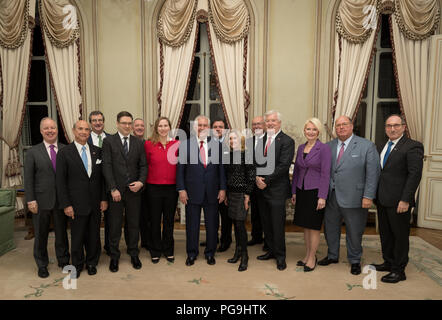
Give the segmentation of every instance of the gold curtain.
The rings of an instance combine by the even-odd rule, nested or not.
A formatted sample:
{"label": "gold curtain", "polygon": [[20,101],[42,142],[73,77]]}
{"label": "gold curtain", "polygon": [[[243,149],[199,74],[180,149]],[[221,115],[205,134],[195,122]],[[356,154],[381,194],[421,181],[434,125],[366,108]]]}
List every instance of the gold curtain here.
{"label": "gold curtain", "polygon": [[190,36],[194,25],[198,0],[166,0],[161,10],[157,26],[157,34],[162,43],[172,47],[179,47],[186,43]]}
{"label": "gold curtain", "polygon": [[[41,17],[41,21],[45,31],[46,36],[48,37],[52,44],[58,48],[64,48],[73,44],[79,37],[80,33],[80,29],[76,14],[71,14],[76,12],[75,10],[71,11],[69,7],[74,8],[73,7],[69,0],[40,0],[39,2]],[[71,20],[75,18],[75,22]]]}
{"label": "gold curtain", "polygon": [[378,16],[379,8],[382,1],[376,0],[341,0],[336,15],[336,28],[338,33],[345,39],[353,43],[363,43],[368,39],[372,32],[373,28],[369,25],[371,21],[371,17]]}
{"label": "gold curtain", "polygon": [[405,36],[407,38],[411,40],[420,40],[425,39],[431,36],[437,28],[440,21],[440,9],[438,4],[438,0],[395,0],[395,20],[400,30]]}
{"label": "gold curtain", "polygon": [[10,49],[15,49],[22,46],[27,34],[28,28],[29,0],[24,1],[10,0],[0,0],[0,46]]}
{"label": "gold curtain", "polygon": [[232,44],[233,43],[243,39],[248,35],[250,23],[250,18],[247,6],[246,5],[243,0],[208,0],[208,8],[209,18],[212,26],[218,39],[223,42]]}

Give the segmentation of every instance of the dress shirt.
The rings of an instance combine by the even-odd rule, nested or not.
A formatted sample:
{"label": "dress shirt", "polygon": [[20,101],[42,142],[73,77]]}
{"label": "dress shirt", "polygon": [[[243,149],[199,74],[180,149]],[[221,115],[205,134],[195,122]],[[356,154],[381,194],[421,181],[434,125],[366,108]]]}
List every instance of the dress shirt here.
{"label": "dress shirt", "polygon": [[[93,145],[98,147],[99,145],[99,138],[97,133],[96,135],[96,133],[92,131],[91,133],[91,137],[93,144]],[[100,134],[102,138],[103,141],[105,137],[106,139],[106,134],[104,132],[104,131]]]}
{"label": "dress shirt", "polygon": [[341,148],[341,144],[344,143],[344,152],[345,152],[350,142],[353,137],[353,133],[347,140],[343,141],[342,141],[338,139],[337,147],[335,157],[335,159],[337,159]]}
{"label": "dress shirt", "polygon": [[49,159],[51,159],[51,152],[50,145],[54,145],[55,146],[54,149],[57,154],[58,152],[58,142],[56,141],[55,143],[51,144],[50,144],[45,141],[43,141],[44,144],[47,152],[49,156]]}
{"label": "dress shirt", "polygon": [[209,164],[208,151],[208,147],[207,138],[206,136],[204,140],[200,140],[198,136],[197,139],[198,149],[200,149],[201,145],[200,141],[201,143],[201,141],[205,142],[203,144],[205,150],[205,154],[206,164],[207,165]]}
{"label": "dress shirt", "polygon": [[[154,144],[149,140],[147,140],[144,145],[146,153],[146,157],[148,168],[149,168],[148,173],[146,180],[147,184],[151,184],[172,185],[176,184],[176,167],[179,141],[175,140],[168,141],[165,148],[163,146],[160,141]],[[173,145],[176,150],[173,155],[170,150]]]}
{"label": "dress shirt", "polygon": [[[92,163],[90,151],[89,145],[87,143],[84,145],[86,148],[86,153],[88,162],[88,166],[87,173],[89,177],[91,176],[92,172]],[[83,145],[75,141],[74,142],[74,143],[79,153],[81,159]]]}
{"label": "dress shirt", "polygon": [[[123,138],[126,136],[124,136],[118,131],[119,136],[123,146],[124,146],[125,139]],[[130,135],[128,135],[127,137],[127,141],[128,153],[130,150]]]}
{"label": "dress shirt", "polygon": [[[392,140],[388,140],[383,149],[380,156],[380,162],[382,169],[383,167],[383,163],[386,151],[387,150],[389,141],[390,141]],[[394,148],[402,137],[404,136],[402,135],[397,139],[392,141],[394,143],[391,146],[390,152],[390,156]]]}

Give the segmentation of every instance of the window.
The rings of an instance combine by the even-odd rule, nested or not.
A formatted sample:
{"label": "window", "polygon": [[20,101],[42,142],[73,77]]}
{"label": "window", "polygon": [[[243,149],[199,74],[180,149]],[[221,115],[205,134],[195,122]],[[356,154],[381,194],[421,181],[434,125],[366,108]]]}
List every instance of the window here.
{"label": "window", "polygon": [[225,120],[225,115],[220,100],[216,77],[213,67],[211,56],[206,23],[199,23],[198,39],[191,75],[186,101],[180,125],[180,129],[185,130],[188,136],[190,132],[190,121],[192,121],[200,114],[206,115],[212,122],[216,119],[221,119]]}
{"label": "window", "polygon": [[354,131],[358,135],[373,141],[378,147],[382,148],[388,140],[385,134],[384,127],[384,123],[388,116],[394,113],[400,114],[400,109],[394,73],[392,50],[389,23],[389,15],[382,15],[381,29],[377,39],[376,48],[376,53],[372,64],[367,83],[355,121]]}

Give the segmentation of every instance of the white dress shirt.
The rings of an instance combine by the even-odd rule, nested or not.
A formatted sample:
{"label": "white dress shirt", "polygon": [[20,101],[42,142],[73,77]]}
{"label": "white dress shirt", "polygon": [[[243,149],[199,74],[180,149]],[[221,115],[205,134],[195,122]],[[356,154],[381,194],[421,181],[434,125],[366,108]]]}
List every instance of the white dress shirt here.
{"label": "white dress shirt", "polygon": [[[383,168],[383,164],[386,151],[387,151],[388,145],[388,143],[392,140],[388,140],[383,149],[380,156],[380,163],[382,168]],[[402,134],[398,139],[394,140],[390,150],[390,156],[391,154],[391,153],[399,141],[403,136]]]}
{"label": "white dress shirt", "polygon": [[[99,146],[99,135],[98,135],[94,132],[92,130],[91,134],[91,138],[94,146],[100,147]],[[104,139],[105,137],[106,139],[106,133],[105,135],[104,131],[100,134],[103,141]]]}
{"label": "white dress shirt", "polygon": [[[124,145],[125,140],[123,135],[118,131],[118,133],[120,137],[123,147]],[[127,141],[128,153],[130,149],[130,135],[128,135],[127,137]]]}
{"label": "white dress shirt", "polygon": [[[87,143],[84,145],[86,148],[86,153],[88,162],[88,166],[87,173],[89,177],[91,176],[92,172],[92,162],[89,145]],[[79,144],[78,142],[74,141],[74,143],[79,153],[81,159],[82,154],[83,150],[82,151],[83,145]]]}
{"label": "white dress shirt", "polygon": [[203,144],[205,151],[206,166],[208,163],[208,148],[207,137],[204,137],[206,138],[202,140],[198,137],[197,139],[198,149],[200,149],[201,143],[199,142],[203,141],[204,142]]}

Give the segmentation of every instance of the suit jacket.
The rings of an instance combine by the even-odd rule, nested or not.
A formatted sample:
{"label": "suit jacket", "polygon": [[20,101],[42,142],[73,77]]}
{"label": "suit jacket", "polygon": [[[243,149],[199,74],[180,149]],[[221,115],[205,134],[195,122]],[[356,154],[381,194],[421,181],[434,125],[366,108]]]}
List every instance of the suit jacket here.
{"label": "suit jacket", "polygon": [[118,189],[122,194],[125,191],[127,186],[132,182],[139,181],[145,184],[147,172],[146,156],[143,141],[132,135],[129,136],[129,151],[127,157],[124,155],[123,144],[118,133],[106,137],[103,141],[102,149],[103,165],[103,174],[105,178],[106,186],[106,191],[109,192],[114,188]]}
{"label": "suit jacket", "polygon": [[[92,135],[90,135],[87,141],[88,144],[93,145],[93,142]],[[110,134],[104,131],[102,132],[105,133],[106,136],[103,140],[103,142],[105,138],[106,139]]]}
{"label": "suit jacket", "polygon": [[[51,210],[55,208],[57,203],[56,190],[56,176],[48,153],[43,142],[34,146],[26,152],[24,172],[25,197],[27,202],[36,200],[38,205],[39,210]],[[58,152],[60,152],[65,145],[58,142]]]}
{"label": "suit jacket", "polygon": [[338,165],[336,165],[336,155],[338,143],[338,138],[326,143],[330,146],[332,156],[330,180],[330,195],[332,189],[335,189],[336,197],[339,206],[345,208],[362,208],[362,198],[375,199],[380,170],[380,166],[379,155],[373,142],[355,135],[354,134]]}
{"label": "suit jacket", "polygon": [[[259,157],[256,159],[258,163],[257,166],[257,175],[264,177],[264,181],[267,186],[263,191],[264,198],[273,199],[284,200],[291,197],[291,190],[289,174],[289,170],[293,160],[295,148],[295,143],[293,139],[281,131],[276,137],[274,142],[270,146],[267,151],[267,157],[265,165],[259,165]],[[262,173],[258,168],[267,167],[267,172]],[[263,139],[263,145],[266,146],[267,140],[267,133]],[[263,152],[265,151],[265,147],[263,148]]]}
{"label": "suit jacket", "polygon": [[208,146],[208,156],[206,169],[201,162],[199,148],[196,137],[192,137],[180,144],[177,168],[177,182],[176,187],[177,191],[186,190],[189,198],[189,202],[193,204],[201,205],[206,197],[210,204],[218,203],[218,194],[220,190],[226,190],[226,180],[224,168],[222,164],[222,144],[208,137],[207,148]]}
{"label": "suit jacket", "polygon": [[388,157],[384,167],[381,171],[379,181],[377,196],[377,200],[382,206],[389,207],[397,207],[399,201],[408,202],[412,208],[415,204],[415,193],[420,182],[422,174],[423,165],[424,147],[420,142],[410,139],[404,135],[395,146]]}
{"label": "suit jacket", "polygon": [[331,154],[330,147],[318,140],[317,141],[305,158],[305,160],[303,155],[306,144],[301,144],[298,149],[293,173],[292,190],[292,194],[296,194],[296,187],[302,190],[302,185],[304,181],[304,189],[307,190],[318,189],[318,198],[327,199],[330,180]]}
{"label": "suit jacket", "polygon": [[83,163],[77,148],[73,142],[57,153],[57,166],[56,179],[57,193],[61,210],[72,205],[75,215],[87,215],[93,212],[100,212],[100,201],[107,201],[104,191],[102,173],[101,155],[102,151],[101,148],[89,144],[90,151],[91,155],[92,169],[91,177],[89,177]]}
{"label": "suit jacket", "polygon": [[[258,138],[255,136],[251,137],[246,140],[246,163],[253,162],[253,163],[255,167],[257,166],[259,161],[257,161],[256,153],[261,153],[263,156],[263,147],[264,149],[263,143],[265,135],[262,136],[264,137]],[[255,182],[253,192],[259,192],[260,190],[257,186]],[[256,139],[259,139],[257,144],[255,148],[255,143]],[[261,162],[258,164],[262,164],[266,162],[264,161],[265,162]],[[262,156],[260,160],[264,159]]]}

